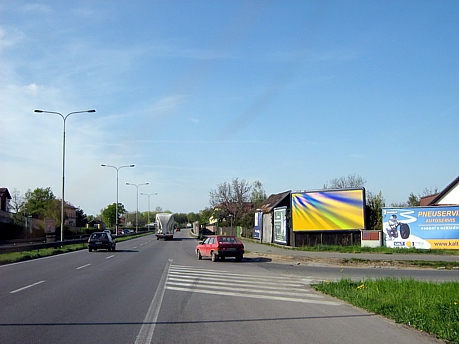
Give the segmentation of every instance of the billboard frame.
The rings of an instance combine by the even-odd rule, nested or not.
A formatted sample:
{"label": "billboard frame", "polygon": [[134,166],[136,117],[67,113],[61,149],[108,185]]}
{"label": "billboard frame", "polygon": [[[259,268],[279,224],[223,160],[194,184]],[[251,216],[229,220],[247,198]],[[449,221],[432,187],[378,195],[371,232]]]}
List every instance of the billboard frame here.
{"label": "billboard frame", "polygon": [[[362,230],[366,229],[366,195],[365,188],[344,188],[342,189],[329,189],[298,191],[291,191],[291,218],[292,232],[345,232]],[[312,195],[316,197],[308,197]],[[300,199],[301,195],[304,198]]]}

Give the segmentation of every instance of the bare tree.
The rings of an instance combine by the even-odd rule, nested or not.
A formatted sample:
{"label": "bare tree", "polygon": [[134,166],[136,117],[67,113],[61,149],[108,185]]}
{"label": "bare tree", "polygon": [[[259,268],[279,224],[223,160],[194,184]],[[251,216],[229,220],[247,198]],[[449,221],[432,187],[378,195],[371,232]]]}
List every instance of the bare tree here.
{"label": "bare tree", "polygon": [[231,183],[223,182],[225,183],[218,184],[216,189],[210,191],[209,195],[210,197],[210,204],[213,209],[216,209],[215,215],[221,219],[225,219],[231,215],[234,219],[235,222],[240,221],[247,210],[247,206],[250,200],[252,187],[245,179],[239,180],[238,178],[234,178]]}
{"label": "bare tree", "polygon": [[11,199],[8,205],[8,211],[14,213],[13,215],[13,219],[14,223],[18,225],[22,225],[24,222],[24,216],[23,212],[25,207],[26,201],[26,200],[20,193],[17,189],[13,189],[11,193]]}
{"label": "bare tree", "polygon": [[363,188],[366,182],[364,178],[359,175],[355,174],[351,174],[346,177],[342,176],[342,177],[332,179],[329,183],[331,184],[329,186],[328,183],[324,184],[323,189],[334,189],[355,188]]}
{"label": "bare tree", "polygon": [[9,203],[9,207],[8,211],[18,214],[22,211],[26,202],[25,198],[23,197],[17,189],[13,189],[11,193],[11,199]]}

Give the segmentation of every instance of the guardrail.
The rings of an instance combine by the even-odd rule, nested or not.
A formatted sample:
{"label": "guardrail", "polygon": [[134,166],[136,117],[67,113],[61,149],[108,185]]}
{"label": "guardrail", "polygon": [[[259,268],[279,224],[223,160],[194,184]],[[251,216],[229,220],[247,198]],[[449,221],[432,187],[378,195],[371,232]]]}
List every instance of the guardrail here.
{"label": "guardrail", "polygon": [[61,241],[56,242],[40,243],[33,243],[17,245],[6,245],[0,246],[0,254],[5,253],[22,252],[27,251],[38,250],[48,248],[56,248],[68,245],[79,244],[87,242],[87,238],[85,239],[80,239],[61,242]]}
{"label": "guardrail", "polygon": [[[45,242],[47,238],[40,238],[32,240],[30,239],[26,239],[11,241],[4,240],[0,246],[0,254],[5,253],[22,252],[27,251],[38,250],[48,248],[57,248],[69,245],[87,243],[88,238],[90,234],[83,234],[79,235],[73,236],[74,239],[67,240],[62,242],[61,241]],[[138,234],[148,233],[148,231],[140,231],[140,229],[138,233],[126,234],[114,237],[112,238],[116,239],[118,237],[127,237],[134,236]],[[32,241],[41,241],[35,243]],[[155,231],[150,231],[153,233]]]}

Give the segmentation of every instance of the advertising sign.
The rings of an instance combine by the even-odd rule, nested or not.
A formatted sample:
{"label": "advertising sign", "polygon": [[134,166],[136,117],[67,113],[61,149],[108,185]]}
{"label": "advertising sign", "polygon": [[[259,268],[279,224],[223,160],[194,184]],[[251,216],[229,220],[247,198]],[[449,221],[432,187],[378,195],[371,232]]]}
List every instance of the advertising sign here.
{"label": "advertising sign", "polygon": [[254,229],[254,239],[261,239],[262,221],[263,212],[257,212],[253,215],[255,216]]}
{"label": "advertising sign", "polygon": [[44,225],[45,232],[46,234],[50,234],[55,233],[55,220],[50,218],[46,218],[44,221],[45,227]]}
{"label": "advertising sign", "polygon": [[459,249],[459,206],[452,206],[440,207],[436,206],[434,207],[392,208],[383,208],[382,212],[383,216],[383,227],[385,235],[385,246],[390,247],[430,249]]}
{"label": "advertising sign", "polygon": [[292,193],[292,231],[315,231],[352,230],[365,229],[365,189],[360,189],[323,190],[319,191],[309,191],[298,193]]}
{"label": "advertising sign", "polygon": [[287,243],[287,235],[286,214],[286,208],[281,208],[277,209],[274,209],[274,242],[285,244]]}

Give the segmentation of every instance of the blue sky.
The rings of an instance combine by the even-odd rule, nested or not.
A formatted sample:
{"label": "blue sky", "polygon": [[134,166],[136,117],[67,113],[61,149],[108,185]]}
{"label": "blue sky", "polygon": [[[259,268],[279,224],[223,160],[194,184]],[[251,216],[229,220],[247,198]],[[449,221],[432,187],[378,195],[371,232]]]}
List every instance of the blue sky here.
{"label": "blue sky", "polygon": [[[38,187],[51,187],[57,197],[61,197],[63,120],[56,115],[33,113],[36,108],[64,113],[92,109],[98,112],[72,115],[66,120],[66,152],[65,199],[92,216],[116,200],[116,170],[99,165],[137,165],[119,170],[119,200],[130,211],[136,210],[136,188],[125,183],[151,183],[140,187],[138,192],[159,194],[151,197],[151,211],[158,206],[174,212],[197,212],[209,206],[209,191],[235,178],[261,182],[267,194],[293,190],[319,189],[333,178],[357,174],[367,179],[366,190],[375,193],[382,192],[387,204],[406,201],[410,193],[421,194],[425,188],[442,189],[459,175],[459,159],[456,149],[459,145],[459,1],[261,1],[222,0],[218,1],[52,1],[32,2],[3,0],[0,4],[0,186],[25,193]],[[139,210],[147,211],[147,197],[139,195]]]}

